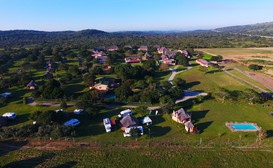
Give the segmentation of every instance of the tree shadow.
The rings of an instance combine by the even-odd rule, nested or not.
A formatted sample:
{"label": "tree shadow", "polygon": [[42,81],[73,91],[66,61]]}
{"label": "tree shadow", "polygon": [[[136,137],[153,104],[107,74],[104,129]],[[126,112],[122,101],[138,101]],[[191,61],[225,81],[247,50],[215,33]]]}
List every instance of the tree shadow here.
{"label": "tree shadow", "polygon": [[273,130],[268,130],[266,131],[267,135],[268,138],[273,137]]}
{"label": "tree shadow", "polygon": [[208,71],[204,74],[212,74],[220,72],[222,72],[222,70],[210,70],[212,71]]}
{"label": "tree shadow", "polygon": [[53,167],[56,168],[70,168],[75,166],[76,164],[77,166],[77,162],[75,161],[69,161],[71,162],[67,162],[63,164]]}
{"label": "tree shadow", "polygon": [[196,122],[200,121],[200,119],[204,118],[207,114],[209,111],[210,110],[202,110],[200,111],[191,111],[191,117],[193,121],[193,122],[197,123]]}
{"label": "tree shadow", "polygon": [[46,154],[42,154],[41,156],[30,158],[23,160],[12,162],[3,166],[3,168],[20,167],[20,168],[24,167],[29,168],[33,168],[39,165],[49,159],[53,158],[56,155],[52,153],[48,153]]}
{"label": "tree shadow", "polygon": [[0,141],[0,158],[3,154],[4,155],[12,151],[13,151],[17,150],[21,148],[27,144],[28,144],[28,141],[18,141],[10,140],[6,140],[4,141]]}
{"label": "tree shadow", "polygon": [[28,117],[29,117],[30,114],[25,114],[21,115],[17,115],[16,119],[14,120],[8,120],[8,126],[11,126],[16,125],[20,123],[23,123],[29,121]]}
{"label": "tree shadow", "polygon": [[201,82],[197,81],[192,82],[186,83],[185,88],[186,89],[192,88],[194,86],[201,84]]}
{"label": "tree shadow", "polygon": [[[160,137],[168,133],[171,129],[169,126],[165,127],[157,126],[154,126],[150,127],[150,136],[153,137]],[[149,132],[146,133],[149,134]]]}
{"label": "tree shadow", "polygon": [[150,116],[151,120],[152,120],[152,124],[155,125],[159,124],[165,121],[166,121],[162,116],[158,115],[159,116]]}
{"label": "tree shadow", "polygon": [[197,128],[200,132],[201,133],[203,133],[205,129],[206,129],[214,122],[212,121],[207,121],[209,122],[198,123],[196,126]]}

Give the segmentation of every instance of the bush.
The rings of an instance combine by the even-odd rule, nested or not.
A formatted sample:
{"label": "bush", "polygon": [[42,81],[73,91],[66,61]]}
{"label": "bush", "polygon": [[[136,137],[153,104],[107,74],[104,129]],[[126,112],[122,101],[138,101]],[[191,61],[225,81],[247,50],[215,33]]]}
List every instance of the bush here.
{"label": "bush", "polygon": [[7,103],[7,98],[3,97],[1,97],[0,100],[0,107],[3,106],[5,106]]}
{"label": "bush", "polygon": [[23,98],[23,104],[28,104],[28,102],[27,97],[23,97],[22,100]]}
{"label": "bush", "polygon": [[63,100],[60,104],[60,108],[62,109],[66,109],[68,107],[66,102],[64,101]]}
{"label": "bush", "polygon": [[98,118],[97,117],[99,113],[99,110],[95,108],[89,107],[85,109],[85,111],[91,118],[92,119]]}
{"label": "bush", "polygon": [[263,66],[260,66],[256,64],[252,64],[247,67],[251,70],[257,71],[255,70],[262,70]]}
{"label": "bush", "polygon": [[173,84],[176,86],[182,87],[183,86],[186,84],[186,81],[181,78],[176,78],[173,80]]}

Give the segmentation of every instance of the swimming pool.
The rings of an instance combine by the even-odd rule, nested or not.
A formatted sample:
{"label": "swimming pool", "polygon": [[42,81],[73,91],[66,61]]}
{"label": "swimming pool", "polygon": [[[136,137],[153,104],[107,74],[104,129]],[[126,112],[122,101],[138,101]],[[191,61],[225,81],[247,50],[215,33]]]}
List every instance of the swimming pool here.
{"label": "swimming pool", "polygon": [[260,130],[260,128],[254,123],[226,123],[226,125],[231,131],[238,132],[254,132]]}

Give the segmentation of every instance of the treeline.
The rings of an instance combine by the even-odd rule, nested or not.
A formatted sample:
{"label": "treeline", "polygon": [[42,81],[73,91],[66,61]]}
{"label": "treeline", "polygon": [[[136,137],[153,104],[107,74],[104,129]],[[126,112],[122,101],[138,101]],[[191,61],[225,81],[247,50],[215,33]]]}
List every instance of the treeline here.
{"label": "treeline", "polygon": [[108,33],[97,30],[87,30],[75,32],[71,31],[57,32],[24,31],[23,31],[17,30],[19,31],[0,31],[0,46],[1,48],[33,46],[41,45],[56,46],[79,48],[83,47],[88,48],[94,48],[100,46],[105,46],[118,45],[120,48],[126,45],[137,46],[145,45],[149,46],[160,45],[169,48],[218,48],[241,47],[266,47],[273,46],[273,40],[259,37],[255,37],[225,33],[220,33],[209,31],[204,31],[196,32],[198,31],[179,33],[167,33],[165,34],[153,32],[149,33],[141,32],[130,32]]}

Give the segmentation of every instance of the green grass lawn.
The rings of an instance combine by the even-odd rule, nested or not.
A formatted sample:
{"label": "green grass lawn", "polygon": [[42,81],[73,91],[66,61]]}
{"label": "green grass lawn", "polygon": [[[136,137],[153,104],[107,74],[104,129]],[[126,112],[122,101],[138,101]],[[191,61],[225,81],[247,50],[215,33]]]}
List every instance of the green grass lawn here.
{"label": "green grass lawn", "polygon": [[204,49],[196,49],[205,52],[206,52],[217,55],[240,55],[249,54],[253,54],[253,56],[257,55],[258,54],[272,54],[273,52],[272,48],[264,49],[263,47],[262,49],[256,48],[208,48]]}
{"label": "green grass lawn", "polygon": [[56,151],[30,150],[31,149],[14,151],[7,153],[0,150],[0,167],[17,167],[19,164],[21,168],[26,167],[145,167],[161,167],[165,168],[174,167],[220,167],[272,167],[273,157],[272,149],[238,149],[230,148],[232,149],[224,148],[198,148],[176,147],[133,147],[123,148],[110,147],[106,148],[87,148],[71,149]]}

